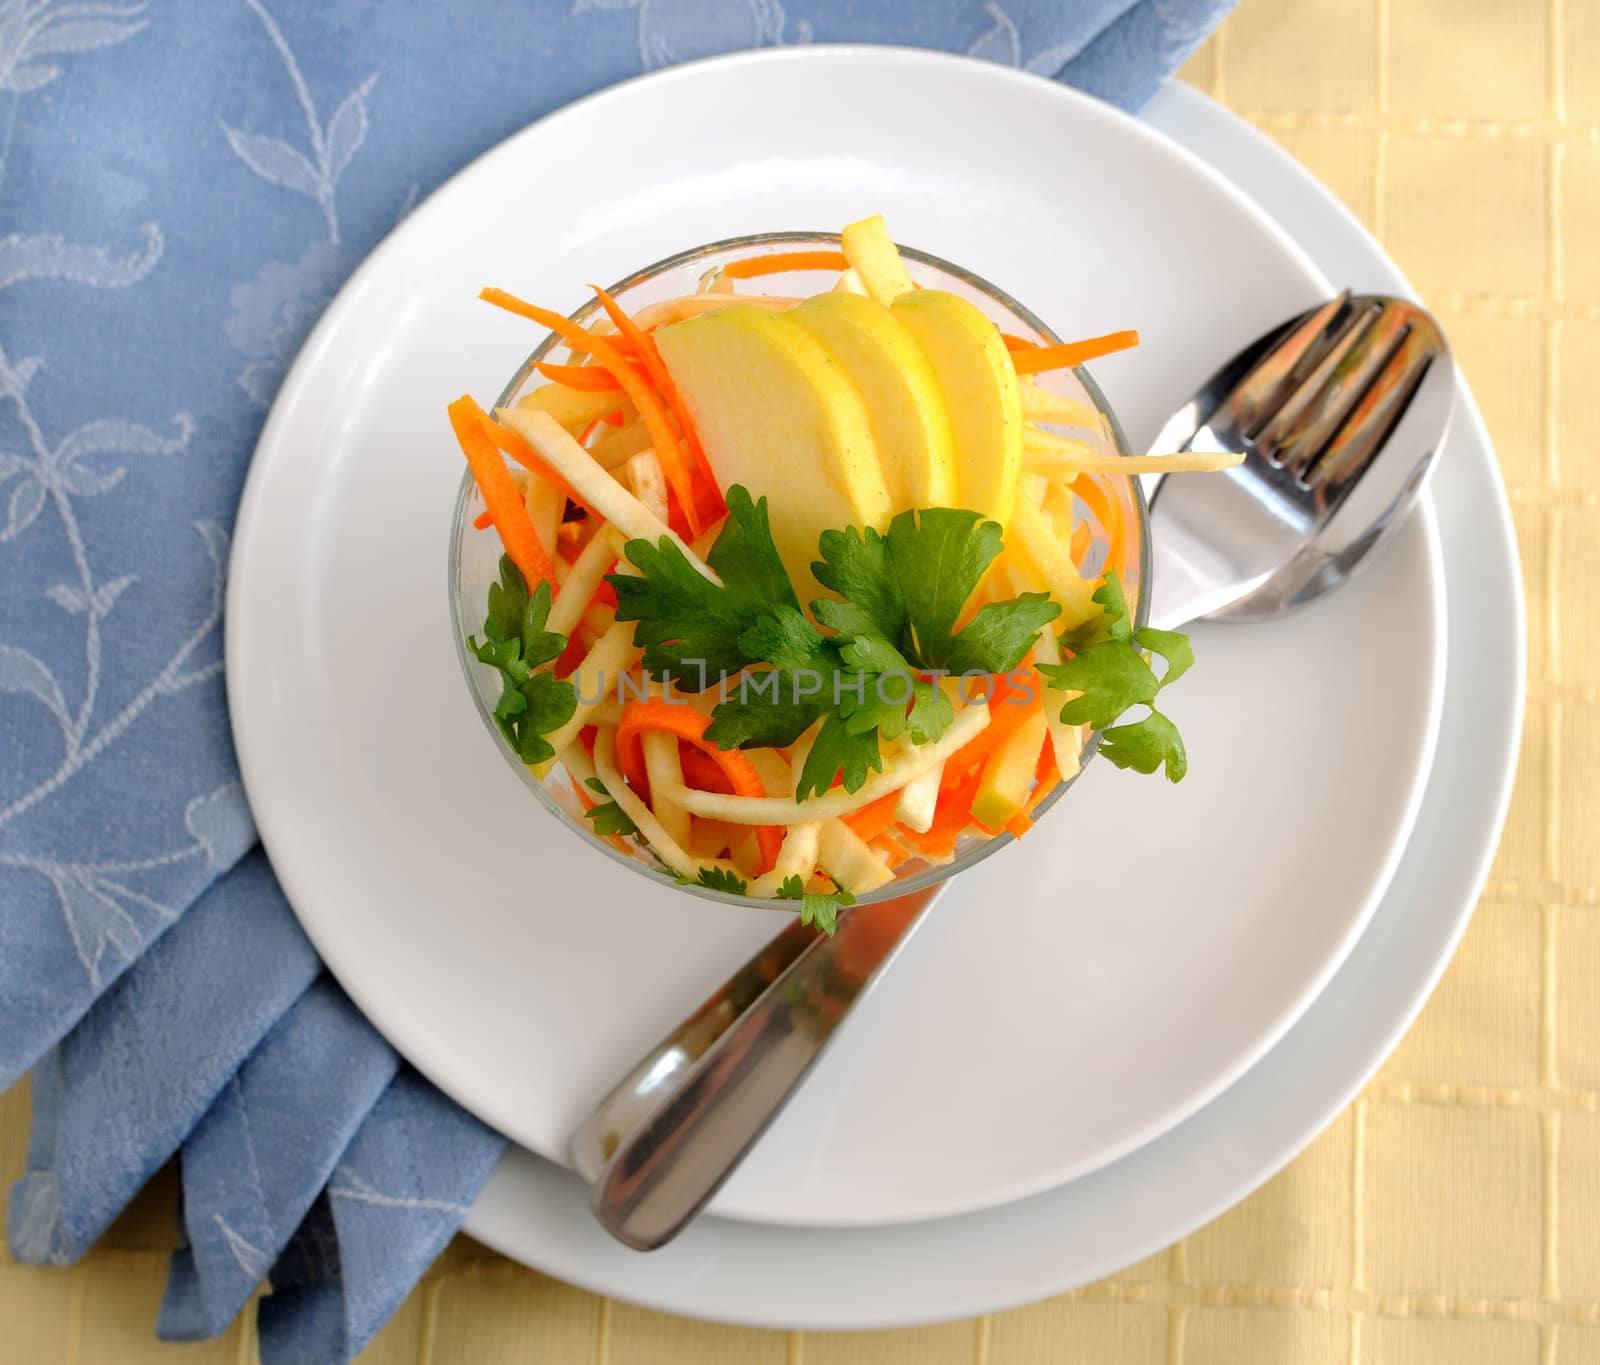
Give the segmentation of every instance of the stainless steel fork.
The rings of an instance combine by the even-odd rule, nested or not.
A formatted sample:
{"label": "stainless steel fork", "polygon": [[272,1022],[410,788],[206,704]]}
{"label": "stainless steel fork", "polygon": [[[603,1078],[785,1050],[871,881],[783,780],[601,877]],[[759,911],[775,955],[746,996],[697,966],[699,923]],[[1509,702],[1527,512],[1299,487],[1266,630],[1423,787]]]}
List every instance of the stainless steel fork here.
{"label": "stainless steel fork", "polygon": [[[1154,449],[1245,453],[1244,463],[1223,474],[1170,474],[1152,498],[1153,591],[1150,623],[1164,628],[1199,619],[1253,622],[1282,614],[1339,585],[1404,518],[1447,434],[1455,391],[1449,346],[1429,313],[1402,299],[1345,293],[1270,332],[1223,367],[1171,418],[1156,439]],[[1388,447],[1397,454],[1375,467],[1377,453]]]}

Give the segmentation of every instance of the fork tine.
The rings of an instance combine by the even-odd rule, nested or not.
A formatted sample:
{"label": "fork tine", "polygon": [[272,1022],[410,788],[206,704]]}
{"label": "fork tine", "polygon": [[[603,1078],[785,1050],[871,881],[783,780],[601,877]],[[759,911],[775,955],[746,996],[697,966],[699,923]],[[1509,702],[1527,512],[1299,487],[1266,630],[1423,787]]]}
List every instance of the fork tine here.
{"label": "fork tine", "polygon": [[1430,326],[1408,325],[1407,333],[1349,415],[1305,477],[1306,484],[1327,500],[1337,496],[1342,486],[1353,483],[1385,441],[1406,410],[1432,364],[1437,361],[1441,353],[1440,339]]}
{"label": "fork tine", "polygon": [[1227,405],[1235,429],[1248,433],[1266,422],[1313,364],[1331,338],[1337,336],[1344,321],[1340,318],[1350,297],[1348,288],[1316,309],[1287,337],[1269,352],[1257,366],[1229,393]]}
{"label": "fork tine", "polygon": [[[1298,424],[1280,439],[1275,459],[1302,483],[1335,433],[1342,429],[1369,389],[1403,345],[1410,330],[1409,309],[1381,306],[1357,338],[1337,361],[1330,357],[1306,385],[1315,397],[1304,409]],[[1311,389],[1315,381],[1326,378],[1326,384],[1319,390]]]}
{"label": "fork tine", "polygon": [[1368,338],[1382,312],[1381,305],[1363,300],[1346,326],[1317,360],[1315,367],[1286,398],[1277,411],[1251,438],[1256,454],[1275,466],[1283,466],[1293,453],[1330,394],[1337,396],[1343,386],[1343,378],[1365,352]]}

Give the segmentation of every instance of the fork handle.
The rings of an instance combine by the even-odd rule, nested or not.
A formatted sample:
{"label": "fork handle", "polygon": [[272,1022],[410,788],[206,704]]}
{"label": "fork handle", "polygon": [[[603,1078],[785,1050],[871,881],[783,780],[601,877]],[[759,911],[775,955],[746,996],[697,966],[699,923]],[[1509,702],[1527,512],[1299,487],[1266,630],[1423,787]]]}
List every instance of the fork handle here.
{"label": "fork handle", "polygon": [[687,1073],[621,1142],[593,1183],[590,1203],[598,1220],[616,1238],[636,1250],[652,1250],[671,1241],[719,1189],[785,1104],[837,1033],[853,1005],[867,992],[915,928],[937,891],[932,890],[854,907],[841,914],[835,936],[817,938],[710,1046]]}

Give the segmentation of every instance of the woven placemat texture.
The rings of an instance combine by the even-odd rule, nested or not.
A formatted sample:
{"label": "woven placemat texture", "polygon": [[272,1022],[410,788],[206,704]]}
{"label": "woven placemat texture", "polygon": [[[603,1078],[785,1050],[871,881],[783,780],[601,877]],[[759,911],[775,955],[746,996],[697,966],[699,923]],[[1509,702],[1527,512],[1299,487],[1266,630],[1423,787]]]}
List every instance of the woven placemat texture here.
{"label": "woven placemat texture", "polygon": [[[1445,323],[1494,436],[1516,518],[1529,605],[1530,695],[1520,774],[1506,834],[1480,908],[1436,996],[1376,1081],[1296,1162],[1244,1204],[1167,1251],[1105,1282],[1029,1308],[928,1329],[848,1335],[746,1331],[664,1317],[569,1288],[459,1238],[361,1359],[374,1365],[541,1362],[611,1365],[1035,1365],[1065,1361],[1112,1365],[1423,1365],[1572,1365],[1600,1361],[1600,901],[1600,408],[1593,391],[1600,364],[1600,15],[1594,0],[1296,0],[1247,0],[1187,68],[1185,77],[1249,119],[1321,177],[1382,239]],[[249,1321],[204,1346],[163,1346],[151,1334],[172,1240],[170,1172],[163,1175],[80,1266],[66,1272],[18,1267],[0,1250],[0,1361],[22,1365],[253,1362]],[[28,1102],[26,1083],[0,1098],[0,1189],[22,1170]]]}

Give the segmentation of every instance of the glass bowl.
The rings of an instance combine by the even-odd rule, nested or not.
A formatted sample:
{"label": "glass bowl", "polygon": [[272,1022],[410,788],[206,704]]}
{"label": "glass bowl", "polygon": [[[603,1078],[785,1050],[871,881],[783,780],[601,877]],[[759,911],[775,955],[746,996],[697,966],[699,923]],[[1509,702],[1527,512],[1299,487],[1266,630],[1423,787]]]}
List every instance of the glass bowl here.
{"label": "glass bowl", "polygon": [[[755,899],[678,881],[641,849],[635,857],[593,831],[573,780],[558,761],[541,781],[501,735],[493,714],[501,687],[498,673],[469,654],[465,636],[482,631],[489,584],[497,579],[501,546],[496,534],[472,526],[485,504],[469,472],[465,472],[456,499],[449,542],[448,588],[455,647],[474,702],[492,742],[548,812],[600,854],[692,895],[715,901],[765,909],[795,909],[796,902]],[[630,313],[657,301],[697,292],[714,273],[731,261],[767,252],[839,248],[839,234],[795,231],[742,236],[690,249],[643,268],[612,286],[610,292]],[[918,284],[959,294],[977,305],[1004,332],[1052,345],[1062,339],[1021,303],[970,271],[925,252],[900,247],[908,272]],[[991,837],[963,834],[951,861],[934,863],[915,856],[900,864],[895,880],[857,898],[858,903],[884,900],[929,888],[991,856],[1015,837],[1003,832]],[[1125,587],[1138,626],[1146,621],[1149,596],[1148,506],[1137,478],[1114,477],[1098,480],[1134,526]],[[1100,432],[1073,432],[1099,453],[1129,454],[1119,422],[1100,390],[1082,367],[1035,376],[1042,388],[1093,407],[1102,419]],[[805,297],[832,287],[836,271],[785,273],[739,281],[741,293]],[[513,405],[538,379],[533,366],[564,345],[553,333],[543,338],[496,399],[496,408]],[[1077,773],[1062,781],[1036,808],[1032,818],[1039,821],[1062,799],[1094,758],[1101,738],[1097,730],[1086,741]],[[569,315],[586,325],[600,309],[592,298]],[[1102,541],[1093,547],[1085,567],[1092,571],[1106,551]]]}

